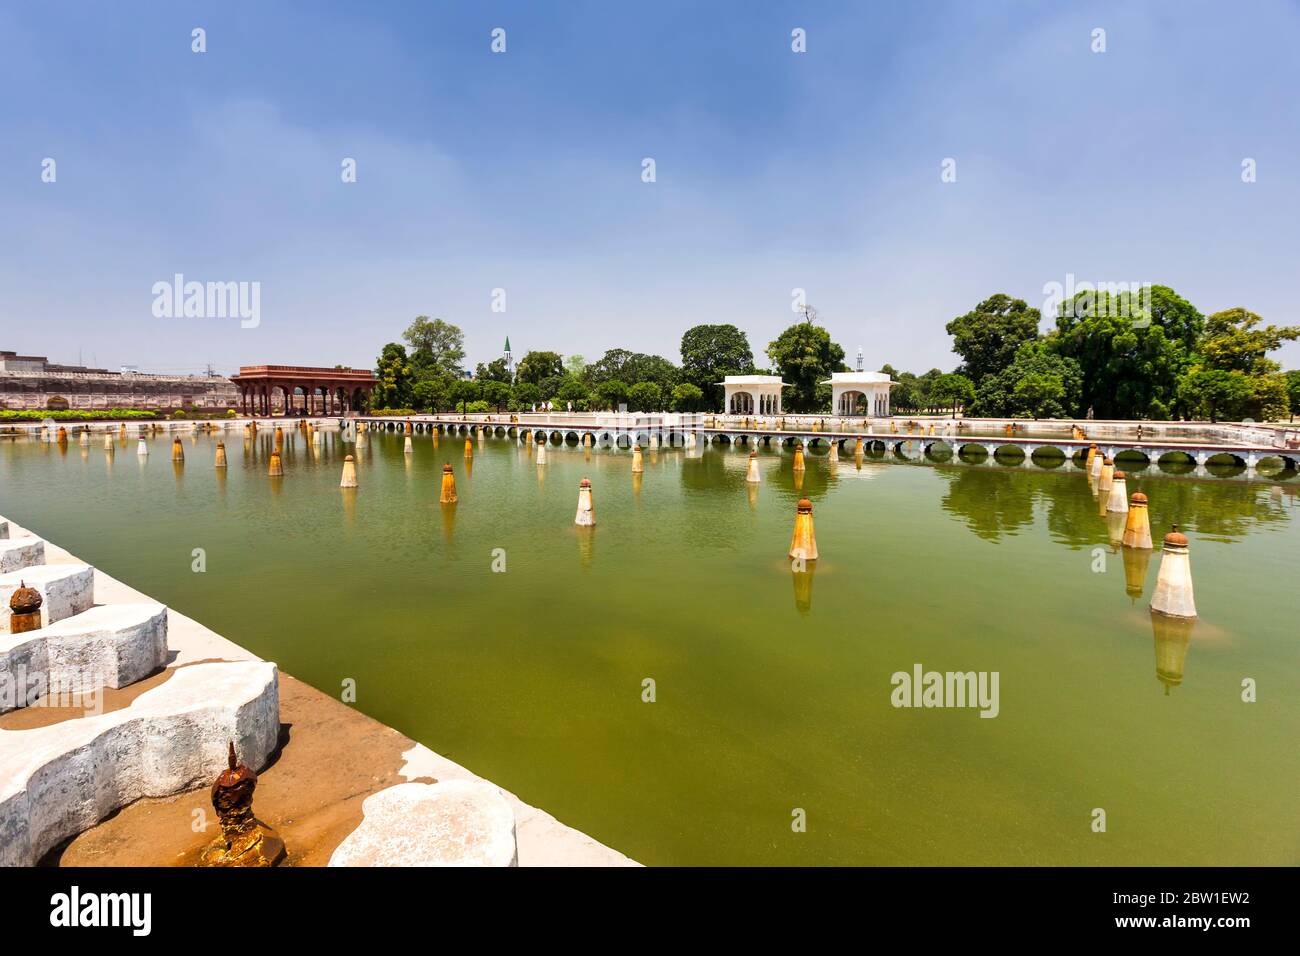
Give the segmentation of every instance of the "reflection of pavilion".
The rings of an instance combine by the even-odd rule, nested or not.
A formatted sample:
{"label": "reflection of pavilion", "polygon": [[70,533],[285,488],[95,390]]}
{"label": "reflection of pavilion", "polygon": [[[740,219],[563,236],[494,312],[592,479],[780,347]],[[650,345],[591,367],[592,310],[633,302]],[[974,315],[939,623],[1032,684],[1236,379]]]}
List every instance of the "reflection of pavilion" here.
{"label": "reflection of pavilion", "polygon": [[822,383],[832,385],[832,413],[844,417],[863,415],[870,417],[888,417],[890,413],[890,390],[895,384],[888,373],[855,371],[832,373],[830,380]]}
{"label": "reflection of pavilion", "polygon": [[725,376],[722,384],[724,388],[724,408],[727,414],[743,414],[777,415],[782,414],[781,389],[788,386],[777,376],[755,375]]}

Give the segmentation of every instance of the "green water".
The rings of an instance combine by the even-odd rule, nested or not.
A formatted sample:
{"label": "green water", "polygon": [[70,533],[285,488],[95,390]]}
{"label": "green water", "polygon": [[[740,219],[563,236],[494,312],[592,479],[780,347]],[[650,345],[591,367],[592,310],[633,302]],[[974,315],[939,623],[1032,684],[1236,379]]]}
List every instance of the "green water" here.
{"label": "green water", "polygon": [[[790,452],[761,451],[763,482],[751,497],[744,450],[647,451],[643,478],[633,479],[630,452],[550,446],[545,467],[504,437],[477,444],[470,473],[460,438],[418,436],[408,458],[397,435],[375,435],[359,457],[359,492],[337,488],[344,449],[332,434],[315,454],[290,432],[282,481],[265,477],[269,434],[252,447],[230,432],[228,475],[213,470],[214,438],[184,438],[187,462],[177,473],[162,436],[140,462],[133,438],[109,463],[103,449],[0,442],[0,512],[331,694],[355,679],[358,707],[645,864],[1294,864],[1300,861],[1300,667],[1295,579],[1300,560],[1297,483],[1178,477],[1147,468],[1129,486],[1148,494],[1156,537],[1175,520],[1189,533],[1198,611],[1178,685],[1156,679],[1157,640],[1147,608],[1160,557],[1151,558],[1141,596],[1126,594],[1125,566],[1082,473],[984,464],[919,465],[810,456],[801,491],[795,490]],[[891,675],[920,663],[928,670],[1000,672],[1000,715],[984,720],[973,710],[893,708]],[[821,558],[810,581],[793,575],[787,556],[796,500],[812,499]],[[573,526],[579,478],[593,482],[597,528]],[[461,502],[448,514],[436,502],[442,463],[453,464]],[[1257,681],[1258,702],[1241,702],[1241,681]],[[1106,810],[1106,833],[1092,832],[1093,808]],[[206,572],[192,572],[193,549],[205,549]],[[791,829],[795,809],[806,812],[806,833]],[[655,681],[655,702],[643,702],[644,679]],[[493,572],[494,549],[504,549],[505,572]]]}

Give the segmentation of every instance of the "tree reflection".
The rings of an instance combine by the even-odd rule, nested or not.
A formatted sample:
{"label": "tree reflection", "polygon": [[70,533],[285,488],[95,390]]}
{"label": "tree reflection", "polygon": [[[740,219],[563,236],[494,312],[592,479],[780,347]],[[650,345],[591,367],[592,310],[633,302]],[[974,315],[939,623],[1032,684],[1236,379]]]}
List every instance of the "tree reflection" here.
{"label": "tree reflection", "polygon": [[[949,483],[941,504],[945,511],[963,520],[971,532],[989,541],[1020,533],[1033,524],[1035,501],[1046,504],[1046,522],[1053,541],[1077,549],[1109,543],[1108,523],[1098,515],[1101,504],[1082,475],[1058,476],[1024,470],[1002,470],[965,466],[935,466]],[[1214,479],[1157,479],[1149,475],[1129,483],[1128,492],[1143,491],[1148,497],[1152,529],[1166,529],[1175,523],[1207,539],[1222,542],[1238,541],[1255,528],[1286,524],[1293,509],[1283,496],[1264,483]]]}
{"label": "tree reflection", "polygon": [[[1039,483],[1031,473],[1021,470],[998,471],[966,466],[939,468],[941,474],[950,481],[940,506],[949,513],[963,519],[971,532],[986,540],[997,540],[1005,535],[1013,535],[1033,525],[1033,503]],[[1084,497],[1091,510],[1096,508],[1091,498]],[[1096,525],[1096,516],[1092,513],[1091,520]]]}

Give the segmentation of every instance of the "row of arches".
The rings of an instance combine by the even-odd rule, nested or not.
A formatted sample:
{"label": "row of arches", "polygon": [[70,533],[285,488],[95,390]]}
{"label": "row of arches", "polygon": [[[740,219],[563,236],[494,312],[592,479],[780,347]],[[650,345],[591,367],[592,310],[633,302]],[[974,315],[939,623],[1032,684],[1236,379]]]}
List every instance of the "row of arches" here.
{"label": "row of arches", "polygon": [[[1047,468],[1084,457],[1086,450],[1070,446],[1061,447],[1048,444],[1023,445],[1018,443],[938,438],[864,436],[864,451],[876,455],[893,454],[904,461],[925,458],[942,461],[954,458],[1023,460],[1027,458]],[[529,427],[503,423],[450,422],[412,422],[413,430],[471,435],[480,426],[490,435],[548,441],[555,444],[580,444],[588,434],[596,444],[629,447],[634,443],[649,446],[657,439],[666,446],[682,446],[688,443],[687,432],[642,430],[618,431],[610,429]],[[1206,452],[1199,456],[1173,449],[1123,449],[1115,455],[1117,465],[1133,468],[1155,465],[1172,468],[1192,468],[1202,464],[1243,468],[1263,466],[1267,470],[1300,470],[1300,455],[1283,454],[1262,455],[1249,461],[1236,451]],[[802,443],[810,452],[824,451],[833,443],[851,454],[856,439],[813,435],[700,432],[692,433],[702,442],[706,439],[722,446],[735,445],[777,447]],[[378,419],[369,426],[390,430],[404,430],[406,421],[398,419]]]}

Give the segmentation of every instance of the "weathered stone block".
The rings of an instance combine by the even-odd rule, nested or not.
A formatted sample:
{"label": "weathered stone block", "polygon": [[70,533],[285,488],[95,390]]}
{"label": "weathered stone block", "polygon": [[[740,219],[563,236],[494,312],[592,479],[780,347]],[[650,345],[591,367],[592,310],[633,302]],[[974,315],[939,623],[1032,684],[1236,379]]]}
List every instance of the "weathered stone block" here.
{"label": "weathered stone block", "polygon": [[28,703],[21,689],[39,686],[53,696],[103,687],[120,688],[136,682],[164,666],[167,660],[167,608],[155,603],[98,606],[38,630],[13,637],[0,637],[0,714]]}
{"label": "weathered stone block", "polygon": [[0,573],[6,573],[44,564],[45,558],[45,542],[41,539],[31,536],[0,540]]}
{"label": "weathered stone block", "polygon": [[435,784],[404,783],[371,795],[362,804],[364,820],[333,852],[328,866],[394,867],[443,866],[517,866],[517,851],[514,812],[498,787],[483,781],[452,780]]}
{"label": "weathered stone block", "polygon": [[10,537],[9,524],[7,520],[0,518],[0,539],[7,539]]}
{"label": "weathered stone block", "polygon": [[227,743],[233,740],[243,763],[262,769],[277,743],[279,731],[278,672],[273,663],[248,661],[211,663],[178,668],[168,681],[138,697],[125,709],[29,730],[0,731],[0,866],[31,866],[62,841],[96,824],[114,811],[142,797],[163,797],[210,784],[227,765]]}
{"label": "weathered stone block", "polygon": [[40,565],[9,573],[0,574],[0,633],[9,633],[9,601],[14,591],[24,583],[41,594],[43,601],[41,613],[43,627],[90,609],[94,602],[94,570],[87,564],[61,564],[57,565]]}

